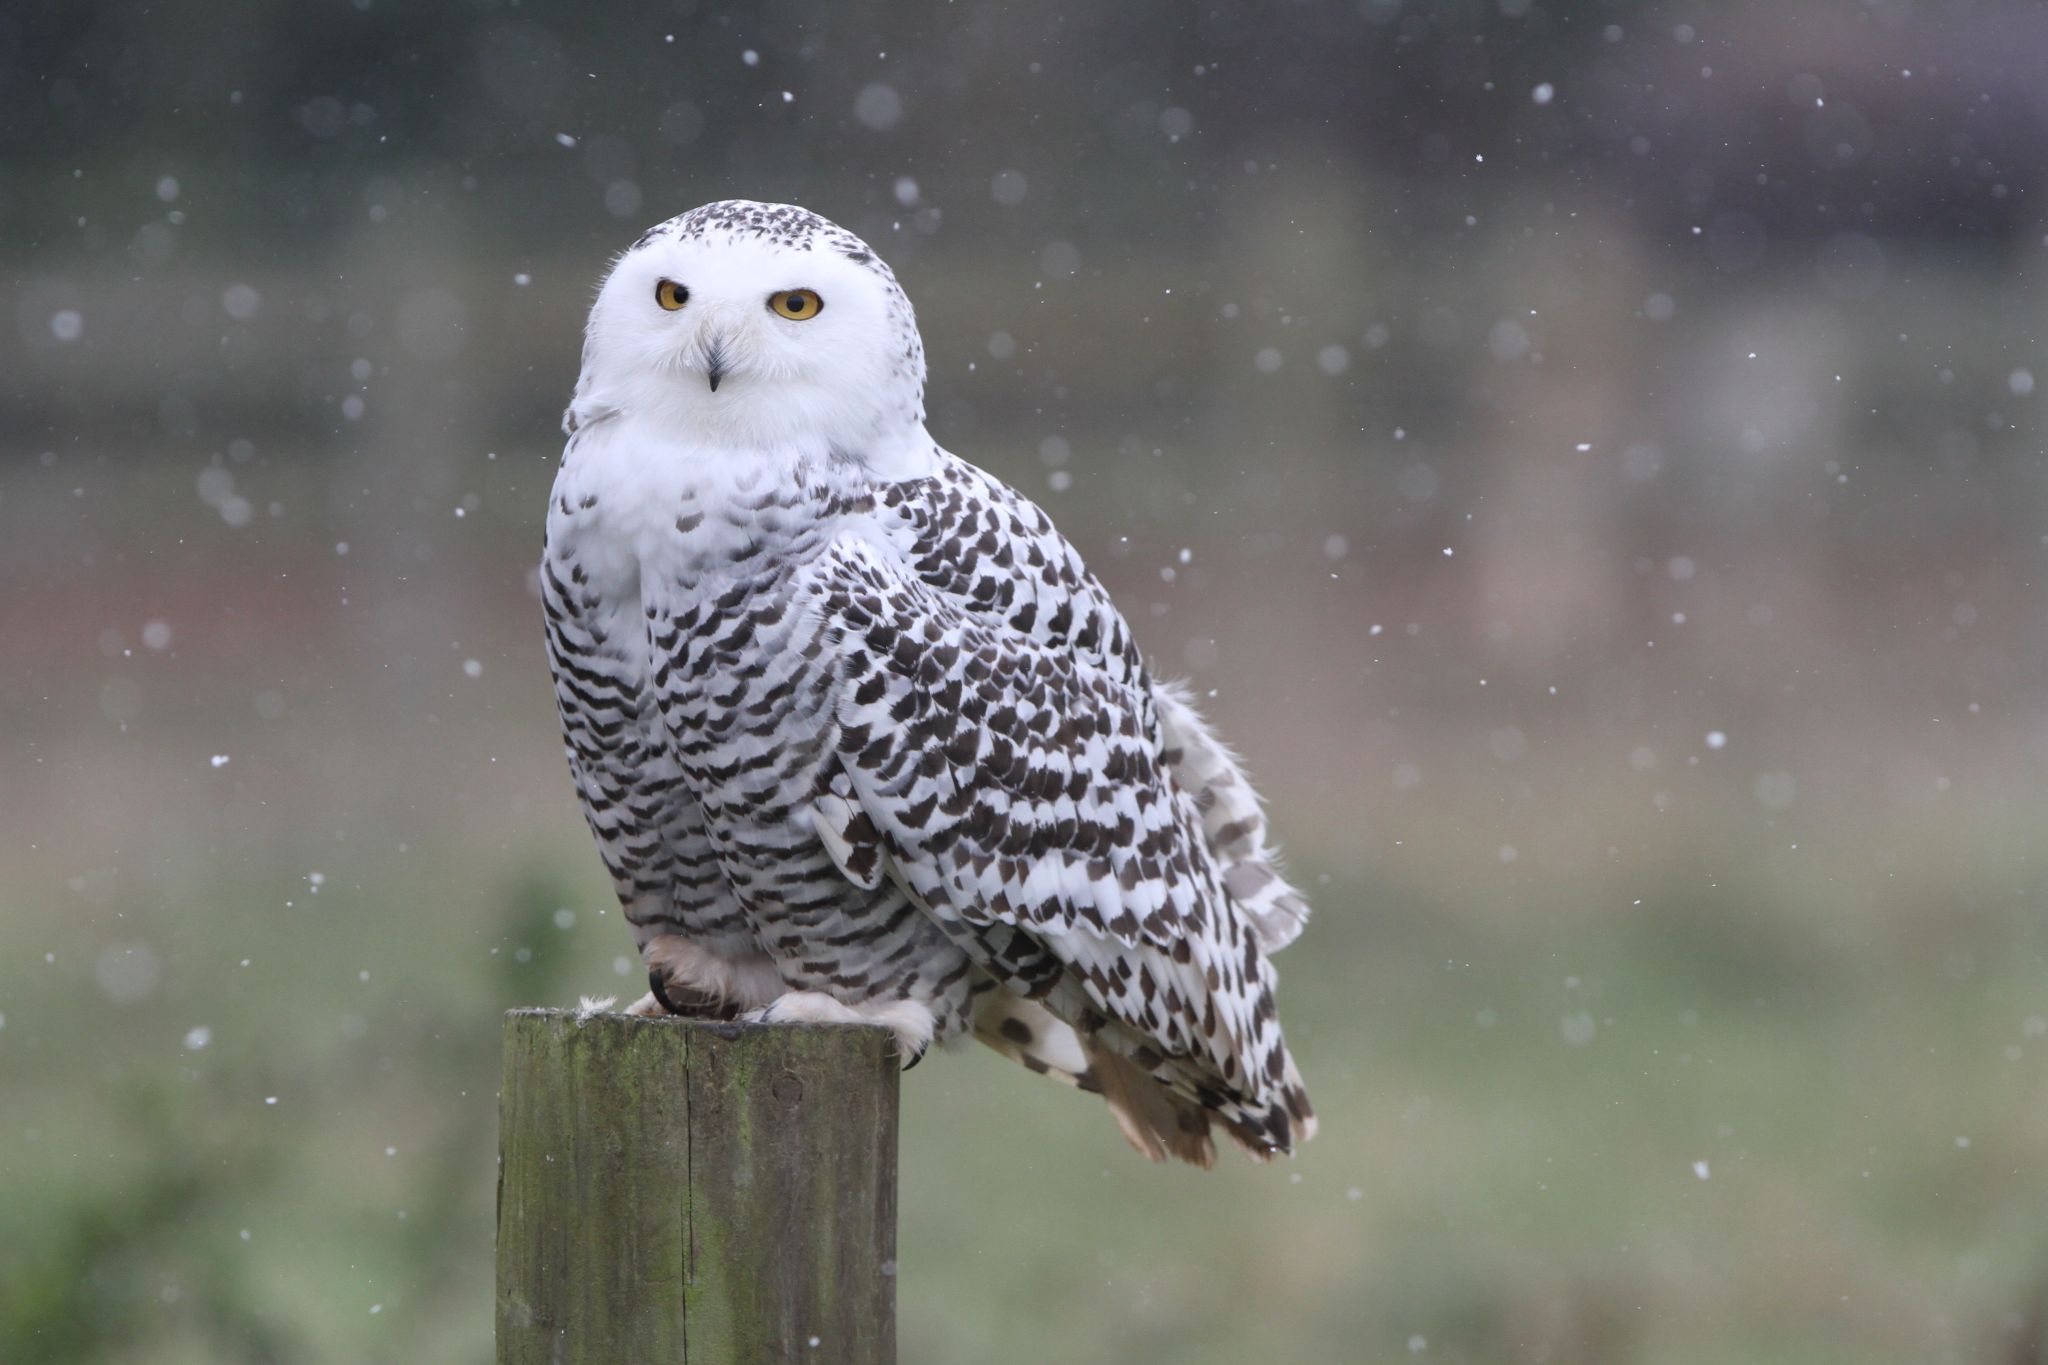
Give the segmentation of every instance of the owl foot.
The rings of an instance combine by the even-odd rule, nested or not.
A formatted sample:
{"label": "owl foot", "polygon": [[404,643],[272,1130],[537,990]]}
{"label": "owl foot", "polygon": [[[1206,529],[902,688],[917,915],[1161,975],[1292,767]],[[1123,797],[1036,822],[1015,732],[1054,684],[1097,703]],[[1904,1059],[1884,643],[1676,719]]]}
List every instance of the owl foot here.
{"label": "owl foot", "polygon": [[[626,1015],[645,1018],[663,1018],[674,1017],[729,1021],[735,1017],[736,1010],[705,999],[694,1005],[701,998],[685,994],[678,1000],[676,988],[657,988],[642,996],[623,1010]],[[656,978],[650,976],[650,985],[656,985]]]}
{"label": "owl foot", "polygon": [[822,992],[793,990],[741,1016],[743,1021],[765,1023],[846,1023],[876,1025],[888,1028],[895,1036],[899,1056],[909,1058],[902,1068],[907,1071],[921,1061],[931,1042],[936,1022],[930,1008],[916,1001],[904,999],[866,1002],[852,1006]]}
{"label": "owl foot", "polygon": [[730,1019],[738,1011],[714,993],[677,981],[672,981],[662,969],[656,968],[649,971],[649,995],[662,1012],[676,1017]]}
{"label": "owl foot", "polygon": [[786,988],[771,962],[765,957],[727,959],[679,935],[662,935],[650,940],[643,948],[643,958],[649,968],[649,993],[626,1012],[651,1017],[666,1015],[705,1019],[732,1020],[744,1009],[771,1001]]}

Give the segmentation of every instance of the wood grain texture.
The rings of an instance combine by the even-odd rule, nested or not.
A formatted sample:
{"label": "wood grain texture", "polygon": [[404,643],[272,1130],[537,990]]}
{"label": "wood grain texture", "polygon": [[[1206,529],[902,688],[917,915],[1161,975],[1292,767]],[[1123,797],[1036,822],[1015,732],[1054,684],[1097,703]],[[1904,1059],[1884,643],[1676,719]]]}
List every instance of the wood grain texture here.
{"label": "wood grain texture", "polygon": [[811,1362],[893,1364],[898,1066],[891,1034],[864,1026],[740,1025],[524,1010],[506,1015],[501,1113],[497,1265],[497,1358],[501,1365],[616,1365],[620,1362]]}

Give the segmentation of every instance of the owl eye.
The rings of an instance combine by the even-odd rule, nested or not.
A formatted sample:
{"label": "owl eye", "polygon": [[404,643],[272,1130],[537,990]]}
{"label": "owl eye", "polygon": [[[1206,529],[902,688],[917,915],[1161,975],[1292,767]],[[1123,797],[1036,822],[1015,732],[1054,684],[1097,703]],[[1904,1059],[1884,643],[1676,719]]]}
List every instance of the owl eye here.
{"label": "owl eye", "polygon": [[808,320],[816,316],[822,309],[822,300],[818,294],[808,288],[776,292],[768,300],[771,311],[784,318],[792,320]]}
{"label": "owl eye", "polygon": [[667,311],[676,311],[684,307],[689,297],[689,291],[684,285],[668,279],[661,279],[657,284],[655,295],[658,306]]}

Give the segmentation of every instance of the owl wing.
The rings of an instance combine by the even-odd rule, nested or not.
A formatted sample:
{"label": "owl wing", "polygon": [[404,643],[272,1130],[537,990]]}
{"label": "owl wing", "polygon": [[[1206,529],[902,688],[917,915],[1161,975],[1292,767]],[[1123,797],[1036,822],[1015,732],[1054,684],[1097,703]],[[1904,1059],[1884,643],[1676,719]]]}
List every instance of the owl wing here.
{"label": "owl wing", "polygon": [[[935,477],[885,485],[876,511],[911,572],[974,618],[1055,650],[1068,650],[1120,681],[1141,684],[1148,675],[1134,637],[1107,592],[1044,511],[1013,488],[967,462],[948,457]],[[1265,952],[1276,952],[1297,938],[1309,915],[1309,904],[1283,877],[1260,800],[1236,758],[1204,721],[1184,687],[1154,682],[1147,686],[1160,723],[1160,761],[1201,813],[1204,843],[1221,872],[1228,896],[1254,924]]]}
{"label": "owl wing", "polygon": [[1123,1057],[1225,1125],[1248,1149],[1270,1154],[1312,1131],[1313,1117],[1277,1025],[1271,971],[1253,925],[1227,894],[1195,803],[1170,777],[1152,686],[1133,655],[1081,649],[992,619],[985,596],[937,587],[888,540],[845,534],[791,584],[797,609],[817,615],[834,682],[839,773],[820,805],[821,835],[850,878],[891,877],[1003,985],[1043,1003],[1088,1040],[1107,1039]]}

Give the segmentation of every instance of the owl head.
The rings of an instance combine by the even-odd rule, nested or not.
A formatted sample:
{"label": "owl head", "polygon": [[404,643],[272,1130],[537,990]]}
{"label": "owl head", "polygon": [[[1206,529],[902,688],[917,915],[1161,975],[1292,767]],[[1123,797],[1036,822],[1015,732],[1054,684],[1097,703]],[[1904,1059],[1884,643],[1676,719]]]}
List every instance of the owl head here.
{"label": "owl head", "polygon": [[860,238],[802,207],[731,199],[702,206],[652,228],[618,258],[599,292],[589,319],[576,403],[670,425],[690,442],[863,459],[868,449],[922,438],[925,361],[911,305],[888,267]]}

